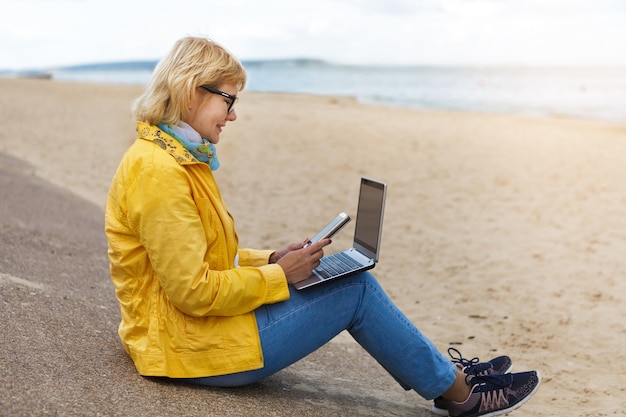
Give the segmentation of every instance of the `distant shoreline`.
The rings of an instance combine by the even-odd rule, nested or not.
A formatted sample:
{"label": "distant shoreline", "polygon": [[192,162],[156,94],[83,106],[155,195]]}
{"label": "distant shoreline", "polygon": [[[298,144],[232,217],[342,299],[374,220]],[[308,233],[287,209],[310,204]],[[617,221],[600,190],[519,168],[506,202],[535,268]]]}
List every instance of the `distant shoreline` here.
{"label": "distant shoreline", "polygon": [[[531,70],[595,70],[626,71],[626,65],[609,66],[605,65],[522,65],[500,64],[464,65],[426,64],[397,64],[393,65],[373,64],[348,64],[313,58],[278,58],[274,59],[241,59],[242,63],[246,68],[250,67],[280,65],[303,66],[321,66],[355,68],[390,69],[455,69],[464,70],[471,69],[475,70],[506,69]],[[159,61],[158,59],[147,60],[108,61],[40,67],[31,67],[18,69],[0,68],[0,74],[16,74],[24,72],[44,73],[58,71],[127,70],[153,70]]]}
{"label": "distant shoreline", "polygon": [[[357,102],[395,107],[554,117],[564,117],[620,123],[626,123],[626,110],[622,107],[626,100],[626,68],[594,67],[503,67],[368,66],[339,65],[316,59],[293,59],[289,60],[256,60],[242,61],[248,72],[247,91],[310,94],[332,97],[354,98]],[[47,79],[105,84],[147,85],[157,60],[147,60],[76,65],[47,70],[34,70],[10,72],[0,70],[0,76]]]}

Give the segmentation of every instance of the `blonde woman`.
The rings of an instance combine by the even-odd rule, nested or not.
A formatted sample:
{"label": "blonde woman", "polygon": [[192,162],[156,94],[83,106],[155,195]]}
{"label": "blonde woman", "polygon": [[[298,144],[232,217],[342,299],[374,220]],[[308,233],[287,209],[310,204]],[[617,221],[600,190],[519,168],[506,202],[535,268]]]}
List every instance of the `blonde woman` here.
{"label": "blonde woman", "polygon": [[300,241],[275,251],[240,248],[233,218],[228,211],[212,172],[219,167],[215,146],[227,124],[237,121],[236,97],[246,84],[246,72],[238,60],[221,46],[205,38],[188,37],[178,41],[168,55],[159,63],[144,94],[134,104],[138,138],[124,155],[111,184],[105,215],[111,274],[121,311],[120,337],[140,375],[165,377],[188,383],[225,387],[249,384],[273,374],[313,352],[345,329],[406,389],[412,389],[427,399],[436,399],[434,411],[453,416],[499,415],[522,405],[537,389],[540,379],[535,371],[505,375],[512,363],[505,355],[484,363],[444,357],[426,337],[399,311],[370,273],[362,273],[302,291],[293,291],[290,285],[307,278],[318,264],[329,238],[310,245]]}

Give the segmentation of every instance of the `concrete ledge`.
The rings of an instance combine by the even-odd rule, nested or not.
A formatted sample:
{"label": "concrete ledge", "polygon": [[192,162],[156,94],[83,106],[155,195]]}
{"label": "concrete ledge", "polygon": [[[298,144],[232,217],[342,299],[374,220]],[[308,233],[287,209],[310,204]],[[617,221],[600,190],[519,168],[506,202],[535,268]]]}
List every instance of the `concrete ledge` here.
{"label": "concrete ledge", "polygon": [[430,404],[413,392],[406,392],[345,333],[306,359],[258,384],[236,389],[212,389],[178,384],[156,378],[143,378],[137,374],[132,363],[123,350],[117,336],[119,313],[108,271],[102,209],[36,177],[32,168],[22,161],[0,155],[0,333],[0,415],[7,416],[365,416],[430,416]]}

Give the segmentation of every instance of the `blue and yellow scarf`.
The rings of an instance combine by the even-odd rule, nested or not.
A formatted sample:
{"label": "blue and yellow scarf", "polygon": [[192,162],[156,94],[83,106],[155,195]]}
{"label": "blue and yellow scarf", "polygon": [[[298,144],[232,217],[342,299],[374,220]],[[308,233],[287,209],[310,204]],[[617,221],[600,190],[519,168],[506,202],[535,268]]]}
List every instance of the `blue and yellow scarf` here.
{"label": "blue and yellow scarf", "polygon": [[212,171],[218,170],[220,164],[217,157],[215,145],[203,138],[190,126],[184,122],[180,121],[179,125],[171,125],[164,123],[159,123],[158,127],[181,143],[194,157],[200,161],[208,164]]}

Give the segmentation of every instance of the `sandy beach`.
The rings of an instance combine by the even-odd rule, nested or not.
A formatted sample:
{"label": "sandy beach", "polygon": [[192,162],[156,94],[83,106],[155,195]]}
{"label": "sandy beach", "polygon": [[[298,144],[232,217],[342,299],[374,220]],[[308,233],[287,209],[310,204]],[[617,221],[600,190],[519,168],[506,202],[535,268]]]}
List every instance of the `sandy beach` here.
{"label": "sandy beach", "polygon": [[[242,92],[237,108],[238,121],[226,126],[217,149],[222,167],[215,173],[237,225],[242,247],[275,248],[311,235],[342,210],[355,215],[360,176],[376,177],[388,184],[382,256],[374,272],[395,302],[444,353],[451,345],[467,356],[487,359],[505,353],[513,358],[514,370],[539,369],[544,384],[532,400],[512,416],[622,416],[626,407],[626,323],[626,258],[623,251],[626,240],[626,125],[580,120],[401,109],[359,104],[348,98]],[[135,86],[96,85],[39,80],[0,79],[0,110],[4,125],[0,132],[0,155],[24,161],[24,166],[0,158],[0,164],[7,173],[24,171],[84,201],[94,217],[102,215],[109,182],[125,149],[133,142],[136,133],[129,106],[143,88]],[[306,395],[307,374],[313,382],[328,378],[344,396],[369,405],[368,394],[374,397],[373,414],[366,408],[328,415],[429,415],[428,402],[411,393],[406,393],[372,362],[358,371],[327,366],[321,376],[319,364],[332,363],[335,352],[348,351],[362,359],[363,351],[344,333],[331,344],[330,351],[319,351],[283,375],[290,382],[296,372],[299,389],[283,392],[277,402],[286,403]],[[118,313],[111,284],[99,275],[96,285],[105,297],[97,330],[108,337],[106,347],[116,351],[102,354],[124,365],[126,383],[143,387],[115,339]],[[21,284],[7,275],[39,283],[38,277],[19,276],[19,265],[0,259],[0,290]],[[15,401],[2,395],[3,388],[15,393],[21,388],[5,376],[0,378],[0,414],[15,407]],[[330,251],[350,245],[354,221],[336,237]],[[172,387],[178,400],[201,397],[203,392],[195,388]],[[101,266],[106,264],[106,249],[99,245],[92,261]],[[36,195],[24,195],[15,207],[38,205]],[[2,317],[5,321],[20,304],[3,303]],[[350,375],[361,375],[365,378],[351,395]],[[230,392],[218,391],[210,395],[237,401]],[[11,369],[10,356],[1,356],[0,366]],[[370,381],[382,381],[375,391],[364,390]],[[47,415],[33,399],[33,415]],[[5,351],[15,342],[3,337],[0,348]],[[54,277],[47,277],[44,285],[54,287]],[[58,415],[75,414],[58,406]],[[240,409],[254,410],[254,400]],[[262,415],[290,415],[269,410]],[[70,345],[80,350],[80,339]]]}

